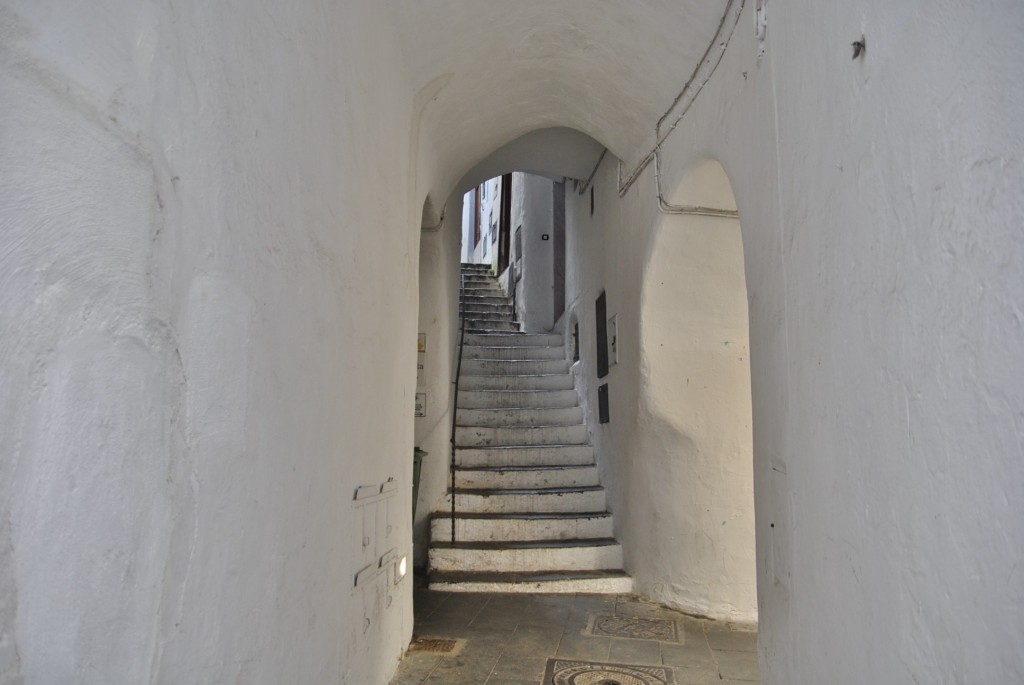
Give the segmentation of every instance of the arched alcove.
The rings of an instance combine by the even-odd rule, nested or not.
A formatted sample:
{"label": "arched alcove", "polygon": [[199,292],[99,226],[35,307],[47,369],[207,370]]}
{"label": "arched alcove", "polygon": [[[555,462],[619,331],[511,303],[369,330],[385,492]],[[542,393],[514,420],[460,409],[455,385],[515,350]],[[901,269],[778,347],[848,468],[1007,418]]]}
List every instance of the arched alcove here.
{"label": "arched alcove", "polygon": [[450,452],[449,443],[452,405],[451,384],[453,369],[453,350],[456,343],[458,270],[461,215],[461,198],[452,195],[439,209],[428,194],[424,201],[421,216],[418,281],[419,304],[417,330],[416,408],[414,422],[414,445],[425,452],[420,469],[413,528],[414,565],[421,567],[426,564],[426,548],[429,538],[429,520],[431,512],[438,507],[446,488]]}
{"label": "arched alcove", "polygon": [[638,588],[651,597],[703,615],[748,622],[756,621],[757,613],[749,346],[746,290],[739,218],[695,213],[695,207],[735,211],[736,205],[728,178],[719,162],[705,159],[688,170],[667,203],[691,210],[660,214],[647,248],[641,300],[640,355],[641,384],[635,459],[650,493],[650,538],[637,546],[646,557],[638,566]]}

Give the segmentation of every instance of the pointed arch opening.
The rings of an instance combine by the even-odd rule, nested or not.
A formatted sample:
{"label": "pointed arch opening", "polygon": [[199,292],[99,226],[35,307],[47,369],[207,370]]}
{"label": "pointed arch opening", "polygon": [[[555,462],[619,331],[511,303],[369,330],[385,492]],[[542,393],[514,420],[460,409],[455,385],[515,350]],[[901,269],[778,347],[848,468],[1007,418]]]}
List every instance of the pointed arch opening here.
{"label": "pointed arch opening", "polygon": [[647,545],[646,578],[638,577],[638,588],[656,599],[704,615],[748,623],[757,622],[757,605],[753,480],[753,454],[747,299],[740,223],[729,178],[717,160],[705,159],[688,168],[676,190],[666,197],[647,250],[641,302],[641,388],[638,444],[654,508],[652,530],[656,531]]}

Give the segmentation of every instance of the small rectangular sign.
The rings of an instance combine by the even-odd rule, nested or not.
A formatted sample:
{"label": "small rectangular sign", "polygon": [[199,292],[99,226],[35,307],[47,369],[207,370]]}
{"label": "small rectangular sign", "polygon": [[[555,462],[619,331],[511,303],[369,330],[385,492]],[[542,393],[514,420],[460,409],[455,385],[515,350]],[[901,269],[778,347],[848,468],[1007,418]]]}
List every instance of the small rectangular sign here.
{"label": "small rectangular sign", "polygon": [[415,417],[426,417],[426,392],[417,392],[415,395]]}

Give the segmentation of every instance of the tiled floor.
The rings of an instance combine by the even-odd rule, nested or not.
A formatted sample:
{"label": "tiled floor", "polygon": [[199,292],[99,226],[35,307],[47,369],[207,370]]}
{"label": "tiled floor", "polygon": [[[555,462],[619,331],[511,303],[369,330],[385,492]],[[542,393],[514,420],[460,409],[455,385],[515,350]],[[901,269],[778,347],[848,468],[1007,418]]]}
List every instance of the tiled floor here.
{"label": "tiled floor", "polygon": [[[755,633],[735,630],[716,622],[697,619],[630,596],[598,595],[519,595],[443,593],[418,589],[415,594],[416,636],[425,637],[465,638],[466,642],[455,656],[410,651],[402,661],[391,685],[434,683],[449,685],[541,685],[549,657],[622,664],[671,666],[677,685],[718,685],[759,683]],[[611,616],[671,619],[678,625],[678,643],[591,635],[595,616]]]}

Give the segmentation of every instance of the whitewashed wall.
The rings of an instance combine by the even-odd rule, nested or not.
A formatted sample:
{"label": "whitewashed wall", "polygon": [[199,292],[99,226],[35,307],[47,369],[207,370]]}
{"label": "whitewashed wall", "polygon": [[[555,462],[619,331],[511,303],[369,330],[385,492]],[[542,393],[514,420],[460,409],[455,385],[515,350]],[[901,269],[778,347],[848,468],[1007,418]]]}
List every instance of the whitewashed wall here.
{"label": "whitewashed wall", "polygon": [[415,444],[427,452],[422,465],[414,530],[415,565],[426,567],[429,541],[429,520],[431,513],[442,508],[449,483],[451,453],[452,385],[455,375],[459,339],[458,298],[460,249],[465,249],[465,242],[459,241],[465,225],[465,213],[457,211],[463,198],[454,194],[449,200],[444,223],[439,231],[422,233],[420,246],[419,295],[419,330],[428,336],[423,380],[418,390],[426,393],[427,416],[415,420]]}
{"label": "whitewashed wall", "polygon": [[553,184],[550,179],[532,174],[514,173],[513,178],[511,217],[510,254],[515,252],[515,232],[521,227],[522,255],[512,254],[512,259],[521,256],[521,274],[517,286],[517,306],[519,319],[525,332],[530,333],[550,332],[553,328],[553,242],[552,238]]}
{"label": "whitewashed wall", "polygon": [[[3,94],[0,191],[0,551],[0,683],[381,683],[392,672],[412,630],[411,581],[392,587],[384,574],[363,589],[352,588],[355,572],[389,547],[412,550],[407,510],[411,465],[420,197],[410,201],[410,101],[392,35],[374,3],[291,3],[248,10],[217,3],[45,2],[6,2],[0,12],[0,90]],[[382,504],[370,507],[366,521],[351,501],[357,484],[381,484],[391,477],[398,483],[390,535]],[[364,530],[375,540],[364,551]]]}
{"label": "whitewashed wall", "polygon": [[[1024,173],[1024,129],[1014,114],[1024,103],[1013,65],[1022,64],[1024,13],[1012,2],[948,5],[941,14],[925,4],[771,5],[766,56],[758,61],[746,14],[720,68],[665,148],[666,188],[675,189],[683,172],[707,157],[720,159],[732,182],[741,216],[749,300],[759,607],[763,682],[990,682],[1020,679],[1024,665],[1015,647],[1024,636],[1022,585],[1015,580],[1024,543],[1017,521],[1022,513],[1021,407],[1024,403],[1023,335],[1015,303],[1024,299],[1018,231]],[[609,163],[595,178],[598,198],[594,222],[578,219],[590,210],[584,197],[570,203],[570,241],[577,263],[568,268],[583,329],[592,331],[593,299],[602,286],[607,289],[609,314],[619,312],[620,366],[611,372],[612,423],[594,432],[631,568],[645,593],[672,581],[655,555],[641,551],[656,541],[660,519],[633,520],[646,498],[656,510],[673,511],[672,497],[648,486],[621,423],[640,399],[640,387],[623,376],[640,323],[634,317],[646,262],[641,253],[657,217],[651,168],[621,200],[614,194],[615,168]],[[864,34],[869,45],[865,60],[851,61],[850,43]],[[588,400],[596,405],[596,379],[583,374]],[[694,600],[690,591],[660,596],[683,605]]]}

